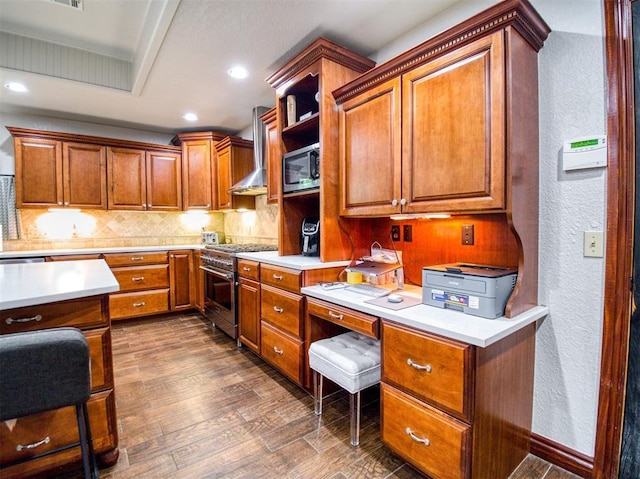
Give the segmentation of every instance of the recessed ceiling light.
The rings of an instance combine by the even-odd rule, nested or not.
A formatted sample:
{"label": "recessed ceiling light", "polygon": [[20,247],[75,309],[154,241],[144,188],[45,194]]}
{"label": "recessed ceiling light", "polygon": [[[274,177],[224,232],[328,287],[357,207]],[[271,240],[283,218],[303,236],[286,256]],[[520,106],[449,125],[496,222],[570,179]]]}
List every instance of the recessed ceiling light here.
{"label": "recessed ceiling light", "polygon": [[198,116],[196,114],[192,113],[186,113],[183,117],[185,120],[193,122],[198,120]]}
{"label": "recessed ceiling light", "polygon": [[241,79],[248,77],[248,71],[243,67],[239,66],[235,66],[228,70],[229,77],[230,76],[234,78]]}
{"label": "recessed ceiling light", "polygon": [[5,83],[5,88],[15,92],[25,92],[29,91],[27,87],[24,85],[20,83],[16,82],[10,82],[6,84]]}

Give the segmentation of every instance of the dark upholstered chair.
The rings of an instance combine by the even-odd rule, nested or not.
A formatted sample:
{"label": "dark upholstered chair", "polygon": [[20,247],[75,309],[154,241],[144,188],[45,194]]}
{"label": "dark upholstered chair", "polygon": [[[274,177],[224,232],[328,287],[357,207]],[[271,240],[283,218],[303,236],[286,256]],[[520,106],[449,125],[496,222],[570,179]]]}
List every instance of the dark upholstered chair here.
{"label": "dark upholstered chair", "polygon": [[[79,437],[79,442],[4,464],[3,468],[80,445],[85,478],[99,478],[93,449],[86,403],[91,394],[90,357],[88,343],[80,330],[73,328],[58,328],[29,332],[9,334],[0,336],[0,421],[19,418],[68,406],[75,406]],[[33,444],[22,448],[35,448]]]}

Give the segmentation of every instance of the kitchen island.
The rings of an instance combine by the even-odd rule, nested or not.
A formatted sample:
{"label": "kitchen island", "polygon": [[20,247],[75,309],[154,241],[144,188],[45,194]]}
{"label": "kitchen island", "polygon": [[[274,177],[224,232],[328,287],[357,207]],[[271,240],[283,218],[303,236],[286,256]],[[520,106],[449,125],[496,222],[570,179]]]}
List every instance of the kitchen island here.
{"label": "kitchen island", "polygon": [[[12,334],[51,328],[74,327],[81,330],[88,342],[91,361],[91,395],[88,405],[94,448],[100,465],[107,466],[114,465],[119,456],[111,339],[111,324],[109,312],[109,293],[119,291],[119,285],[105,261],[99,260],[8,264],[0,265],[0,334]],[[54,411],[22,417],[0,424],[0,461],[5,464],[24,459],[28,461],[3,469],[3,477],[14,478],[36,475],[80,460],[80,447],[73,447],[46,457],[37,457],[40,453],[70,444],[77,440],[75,407],[66,407]],[[43,395],[47,386],[43,384]]]}

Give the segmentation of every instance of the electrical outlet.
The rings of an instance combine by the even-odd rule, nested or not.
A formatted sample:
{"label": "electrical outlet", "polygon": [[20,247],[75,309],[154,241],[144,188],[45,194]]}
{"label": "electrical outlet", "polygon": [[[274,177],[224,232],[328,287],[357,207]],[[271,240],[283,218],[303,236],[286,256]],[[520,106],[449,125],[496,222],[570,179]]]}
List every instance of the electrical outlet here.
{"label": "electrical outlet", "polygon": [[412,226],[410,225],[404,225],[403,238],[404,242],[411,242],[412,240]]}
{"label": "electrical outlet", "polygon": [[391,239],[394,241],[399,241],[401,240],[400,233],[400,225],[392,225],[391,228]]}
{"label": "electrical outlet", "polygon": [[604,257],[604,233],[601,231],[584,231],[584,257]]}
{"label": "electrical outlet", "polygon": [[474,225],[462,225],[462,245],[474,245]]}

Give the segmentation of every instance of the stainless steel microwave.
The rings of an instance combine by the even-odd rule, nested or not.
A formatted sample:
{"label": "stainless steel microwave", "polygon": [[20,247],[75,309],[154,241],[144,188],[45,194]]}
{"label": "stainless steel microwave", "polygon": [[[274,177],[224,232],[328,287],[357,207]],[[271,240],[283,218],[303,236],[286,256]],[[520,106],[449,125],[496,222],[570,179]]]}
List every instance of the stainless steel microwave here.
{"label": "stainless steel microwave", "polygon": [[299,191],[319,188],[320,184],[320,152],[319,143],[315,143],[305,147],[283,154],[282,165],[283,193],[287,193]]}

